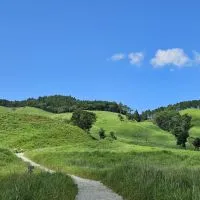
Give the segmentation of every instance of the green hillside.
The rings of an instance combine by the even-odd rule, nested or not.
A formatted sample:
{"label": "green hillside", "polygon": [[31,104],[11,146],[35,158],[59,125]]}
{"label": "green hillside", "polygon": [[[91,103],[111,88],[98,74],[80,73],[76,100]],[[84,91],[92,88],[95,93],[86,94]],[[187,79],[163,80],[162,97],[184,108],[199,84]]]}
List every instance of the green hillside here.
{"label": "green hillside", "polygon": [[[177,199],[187,200],[191,198],[191,193],[195,195],[194,200],[198,200],[200,196],[199,167],[200,167],[199,156],[199,152],[188,150],[182,150],[177,147],[175,139],[170,133],[163,131],[150,121],[141,122],[129,121],[123,116],[123,121],[120,120],[117,113],[98,111],[94,111],[98,119],[90,131],[95,140],[87,133],[79,128],[68,123],[72,113],[53,114],[36,108],[27,107],[21,108],[10,108],[0,107],[0,136],[1,140],[0,147],[4,149],[0,151],[0,173],[4,175],[15,169],[20,175],[16,177],[9,176],[8,185],[11,186],[13,181],[21,180],[25,183],[29,183],[33,180],[37,184],[42,184],[46,182],[49,184],[45,192],[55,191],[50,188],[55,186],[62,189],[63,183],[67,183],[70,189],[66,190],[69,194],[72,190],[71,199],[73,199],[76,192],[76,188],[73,184],[70,179],[63,179],[63,175],[54,178],[44,175],[39,175],[35,174],[32,180],[20,174],[26,168],[24,164],[17,159],[8,149],[12,150],[17,149],[24,149],[26,155],[38,162],[48,167],[62,172],[76,174],[80,176],[99,180],[127,199],[131,200],[133,199],[140,200],[147,199],[166,200]],[[190,110],[181,111],[190,114],[193,118],[192,122],[194,126],[191,130],[191,136],[198,136],[199,122],[199,110]],[[103,140],[99,139],[98,132],[100,128],[105,129],[108,137]],[[114,131],[118,139],[113,141],[109,135],[109,131]],[[23,194],[28,195],[26,185],[19,181],[18,184],[23,186]],[[54,179],[59,180],[57,183],[52,182]],[[5,158],[5,153],[10,156]]]}
{"label": "green hillside", "polygon": [[[81,143],[92,139],[84,131],[79,128],[66,123],[60,120],[54,120],[49,117],[44,116],[44,113],[38,109],[27,108],[25,109],[19,109],[12,111],[6,109],[6,112],[0,112],[0,134],[1,140],[0,147],[5,147],[15,149],[13,148],[19,149],[17,148],[28,149],[39,148],[51,146],[61,146],[66,144],[77,143]],[[35,111],[33,115],[29,115],[31,111]],[[25,112],[29,114],[21,114]],[[1,111],[3,110],[1,107]]]}
{"label": "green hillside", "polygon": [[[2,123],[0,126],[4,126],[0,132],[4,132],[9,131],[9,135],[3,135],[6,141],[9,139],[10,147],[16,147],[20,146],[23,148],[32,148],[40,146],[51,146],[63,144],[63,145],[67,143],[67,140],[64,140],[65,137],[61,133],[63,129],[71,133],[74,132],[78,135],[76,139],[78,142],[79,135],[78,133],[82,132],[81,135],[85,135],[82,130],[79,129],[66,123],[65,120],[70,120],[72,113],[52,114],[54,113],[47,112],[40,109],[29,107],[14,108],[10,108],[0,107],[0,115]],[[125,116],[123,116],[124,120],[120,121],[117,113],[101,111],[93,111],[97,115],[97,120],[91,130],[91,133],[94,137],[99,138],[98,133],[99,129],[102,128],[106,130],[106,133],[108,136],[110,131],[114,131],[117,137],[125,142],[144,145],[156,146],[175,147],[175,142],[174,137],[170,134],[162,130],[155,125],[151,122],[147,121],[139,123],[135,121],[128,121]],[[58,142],[54,137],[56,133],[61,134],[60,137],[56,137],[60,140]],[[42,141],[42,137],[46,140],[46,144]],[[61,130],[61,126],[66,127]],[[23,128],[23,132],[19,130]],[[55,121],[56,118],[60,121]],[[33,145],[32,139],[35,143]],[[17,132],[20,132],[18,136]],[[86,139],[83,137],[83,141]],[[32,143],[28,143],[29,140]],[[15,130],[10,130],[13,128]]]}
{"label": "green hillside", "polygon": [[174,137],[170,134],[162,130],[155,125],[151,122],[149,121],[141,122],[131,121],[127,120],[125,116],[123,116],[124,120],[122,121],[119,119],[118,114],[110,112],[99,111],[95,111],[95,112],[97,116],[97,120],[91,131],[91,132],[94,136],[98,137],[98,132],[100,128],[101,128],[105,129],[107,136],[111,130],[115,132],[117,137],[133,143],[136,144],[155,146],[166,146],[171,147],[169,146],[174,146],[175,142],[174,141]]}

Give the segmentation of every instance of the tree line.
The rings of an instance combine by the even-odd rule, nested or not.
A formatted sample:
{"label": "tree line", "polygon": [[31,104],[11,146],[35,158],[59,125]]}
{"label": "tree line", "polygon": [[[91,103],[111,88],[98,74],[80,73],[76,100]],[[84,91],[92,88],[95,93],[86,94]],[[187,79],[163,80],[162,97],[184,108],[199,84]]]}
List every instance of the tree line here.
{"label": "tree line", "polygon": [[105,101],[101,101],[93,100],[95,101],[85,100],[80,100],[75,98],[71,96],[53,95],[55,96],[47,96],[36,98],[30,98],[26,100],[18,101],[11,101],[3,99],[0,99],[0,106],[11,107],[23,107],[27,106],[39,108],[49,112],[58,113],[72,112],[79,109],[84,110],[92,110],[107,111],[125,114],[129,113],[131,109],[127,106],[120,103],[119,104],[115,102]]}
{"label": "tree line", "polygon": [[142,120],[151,119],[157,114],[155,113],[158,113],[162,111],[171,110],[179,111],[190,108],[200,109],[200,100],[192,100],[190,101],[185,101],[174,104],[171,104],[165,107],[160,107],[156,109],[152,110],[147,110],[143,112],[142,112],[140,116]]}

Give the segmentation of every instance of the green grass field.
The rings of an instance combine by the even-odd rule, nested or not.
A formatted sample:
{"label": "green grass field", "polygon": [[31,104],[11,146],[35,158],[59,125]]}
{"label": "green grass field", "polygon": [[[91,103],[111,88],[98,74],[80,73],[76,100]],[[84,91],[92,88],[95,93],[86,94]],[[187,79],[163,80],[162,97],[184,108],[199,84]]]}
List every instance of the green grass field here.
{"label": "green grass field", "polygon": [[77,189],[76,185],[72,181],[72,179],[65,175],[60,173],[51,174],[47,173],[41,172],[37,170],[32,174],[27,174],[27,164],[24,163],[19,159],[10,151],[6,149],[0,149],[0,199],[3,200],[10,200],[8,199],[15,200],[13,199],[22,200],[26,199],[31,200],[47,200],[51,199],[62,200],[66,200],[66,198],[70,200],[74,199],[77,193]]}
{"label": "green grass field", "polygon": [[[11,154],[13,161],[8,159],[7,165],[10,166],[5,169],[5,165],[0,166],[0,173],[8,178],[9,171],[15,171],[20,173],[12,179],[15,180],[23,179],[23,172],[26,166],[20,161],[9,151],[4,149],[24,149],[26,155],[38,162],[48,167],[64,173],[70,173],[99,180],[127,199],[144,200],[169,200],[173,199],[178,200],[199,200],[200,196],[199,167],[200,167],[199,152],[193,151],[191,147],[187,150],[177,148],[174,136],[167,132],[163,131],[149,121],[139,123],[129,121],[124,117],[124,121],[120,121],[117,114],[108,112],[96,111],[97,121],[91,129],[91,133],[97,140],[92,139],[87,133],[75,126],[68,124],[72,113],[56,114],[49,113],[39,109],[26,107],[16,109],[0,107],[0,134],[1,140],[0,147]],[[36,173],[34,178],[34,182],[43,184],[43,181],[51,182],[61,188],[61,184],[66,181],[69,185],[70,190],[64,189],[68,194],[72,191],[71,196],[72,198],[77,191],[70,179],[66,180],[66,176],[62,175],[58,175],[59,179],[55,184],[53,181],[55,177],[49,177],[44,174]],[[190,114],[193,118],[193,127],[190,133],[192,137],[200,136],[198,131],[200,127],[200,110],[189,109],[181,112]],[[114,131],[118,139],[114,141],[109,137],[103,140],[99,140],[98,133],[99,128],[104,128],[108,136],[110,131]],[[28,184],[31,181],[25,178]],[[50,183],[49,188],[54,187]],[[8,184],[12,185],[8,180]],[[49,191],[47,189],[44,193]]]}

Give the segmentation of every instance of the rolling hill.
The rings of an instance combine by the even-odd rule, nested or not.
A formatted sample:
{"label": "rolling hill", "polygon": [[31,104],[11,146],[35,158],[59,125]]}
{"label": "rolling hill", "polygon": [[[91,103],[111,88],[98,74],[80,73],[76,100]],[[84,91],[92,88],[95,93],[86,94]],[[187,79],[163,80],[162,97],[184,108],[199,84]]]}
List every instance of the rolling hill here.
{"label": "rolling hill", "polygon": [[[91,130],[91,135],[97,139],[95,140],[84,131],[68,123],[72,113],[55,114],[44,111],[40,109],[30,107],[16,108],[12,108],[0,107],[0,133],[1,143],[0,158],[2,165],[2,169],[0,166],[0,173],[7,174],[10,169],[16,169],[18,173],[25,170],[24,164],[17,160],[9,150],[19,149],[24,149],[26,155],[38,162],[50,168],[61,171],[100,180],[127,199],[134,199],[138,200],[145,199],[158,199],[162,196],[164,200],[177,199],[177,191],[180,191],[179,197],[184,200],[188,200],[192,191],[197,194],[197,200],[200,194],[199,189],[199,182],[198,169],[200,165],[199,158],[199,152],[178,149],[175,143],[175,139],[170,133],[163,131],[150,121],[141,122],[129,121],[124,116],[122,122],[119,118],[117,113],[101,111],[95,111],[97,119]],[[193,116],[193,122],[194,126],[191,130],[191,136],[198,136],[199,122],[199,110],[183,110],[181,113],[187,113]],[[107,138],[103,140],[99,140],[98,132],[100,128],[105,129]],[[36,175],[34,180],[39,181],[54,180],[49,177]],[[109,136],[110,131],[114,131],[118,139],[113,141]],[[63,181],[62,177],[59,177],[58,188]],[[70,181],[71,180],[67,180],[69,185],[76,190]],[[187,180],[187,188],[184,181],[182,180]],[[28,182],[32,180],[25,178]],[[159,181],[159,188],[156,186]],[[5,170],[5,166],[8,166],[7,170]],[[20,175],[20,180],[24,180]],[[195,184],[195,189],[191,186]],[[49,188],[53,187],[50,183]]]}
{"label": "rolling hill", "polygon": [[51,146],[60,146],[71,143],[81,143],[90,140],[92,140],[84,131],[79,128],[66,123],[61,120],[53,120],[51,117],[51,113],[48,113],[39,109],[31,108],[20,108],[16,109],[4,108],[1,107],[0,116],[0,134],[1,140],[0,147],[4,147],[14,149],[14,148],[18,149],[22,148],[23,149],[29,149],[46,147]]}
{"label": "rolling hill", "polygon": [[[162,130],[155,125],[151,122],[147,121],[139,123],[135,121],[131,121],[127,120],[125,116],[123,116],[124,120],[122,122],[119,118],[117,113],[102,111],[91,111],[96,114],[97,120],[91,130],[91,133],[94,137],[99,138],[98,133],[99,129],[101,128],[105,129],[107,135],[109,135],[110,131],[114,131],[118,138],[125,142],[136,144],[145,145],[156,146],[171,147],[175,146],[175,142],[174,137],[170,134]],[[81,129],[72,131],[77,128],[66,123],[64,121],[70,119],[72,114],[68,113],[55,114],[41,110],[41,109],[30,107],[10,108],[0,107],[0,116],[5,116],[1,119],[3,124],[7,123],[2,119],[9,119],[11,126],[8,125],[10,129],[12,126],[19,127],[24,129],[18,136],[17,144],[21,145],[22,138],[21,137],[22,135],[24,143],[25,142],[27,147],[27,141],[33,139],[37,140],[37,137],[39,137],[38,141],[42,142],[41,141],[41,131],[43,131],[43,136],[46,132],[45,139],[48,135],[49,141],[53,135],[50,136],[50,133],[59,132],[60,126],[64,126],[69,131],[77,133],[81,132]],[[32,125],[32,120],[35,121],[35,124],[39,124],[37,128]],[[33,145],[40,146],[41,144],[37,142]],[[57,125],[58,121],[63,125]],[[49,135],[46,133],[49,127]],[[15,132],[19,129],[16,129],[11,132]],[[52,138],[53,144],[56,141]],[[45,145],[48,146],[48,140]],[[13,136],[11,136],[11,140],[13,140]],[[24,119],[20,121],[19,118]],[[55,119],[59,120],[55,122]],[[41,125],[44,124],[44,127]],[[25,121],[27,122],[25,125]],[[40,129],[39,127],[40,123]]]}

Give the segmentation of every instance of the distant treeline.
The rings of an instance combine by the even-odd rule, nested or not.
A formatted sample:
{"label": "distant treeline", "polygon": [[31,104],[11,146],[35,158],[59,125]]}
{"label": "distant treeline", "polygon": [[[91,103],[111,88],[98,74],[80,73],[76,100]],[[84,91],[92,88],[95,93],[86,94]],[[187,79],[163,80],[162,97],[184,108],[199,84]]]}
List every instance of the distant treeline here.
{"label": "distant treeline", "polygon": [[200,109],[200,100],[194,100],[190,101],[186,101],[171,105],[171,104],[165,107],[160,107],[156,109],[152,110],[147,110],[143,112],[142,112],[141,116],[144,120],[145,119],[153,118],[154,115],[159,112],[169,110],[173,110],[178,111],[190,108],[193,108]]}
{"label": "distant treeline", "polygon": [[50,112],[57,113],[72,112],[78,109],[85,110],[92,110],[107,111],[125,114],[129,113],[131,110],[129,107],[120,103],[105,101],[99,101],[93,100],[95,101],[83,100],[79,100],[71,96],[53,95],[55,96],[48,96],[40,97],[36,99],[34,98],[30,98],[26,100],[18,101],[12,101],[1,99],[0,100],[0,106],[11,107],[23,107],[27,106],[39,108]]}

